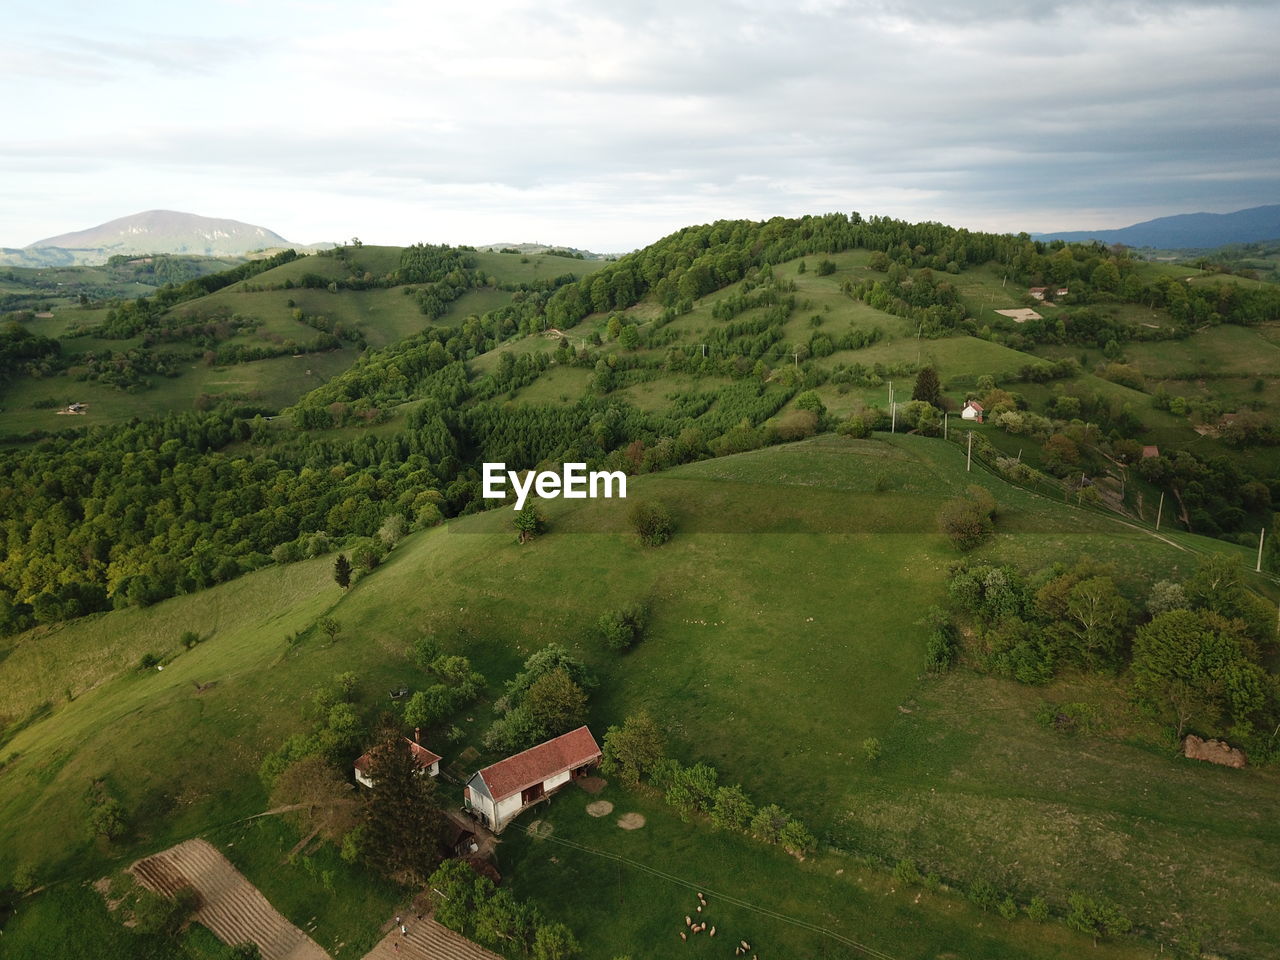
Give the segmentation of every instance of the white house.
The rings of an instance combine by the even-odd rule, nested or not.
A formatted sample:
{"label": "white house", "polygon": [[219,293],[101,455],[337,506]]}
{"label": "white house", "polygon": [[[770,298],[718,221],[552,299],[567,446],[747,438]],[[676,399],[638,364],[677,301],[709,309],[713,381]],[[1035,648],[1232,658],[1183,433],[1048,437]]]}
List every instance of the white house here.
{"label": "white house", "polygon": [[984,408],[977,400],[971,400],[966,402],[962,412],[962,419],[982,423]]}
{"label": "white house", "polygon": [[[409,745],[420,772],[433,777],[438,775],[440,757],[424,747],[419,743],[406,737],[405,741]],[[354,766],[355,780],[362,785],[370,788],[374,786],[374,782],[370,775],[372,764],[372,751],[365,753],[356,760]]]}
{"label": "white house", "polygon": [[467,782],[464,793],[466,807],[479,821],[495,832],[499,832],[522,811],[582,775],[602,757],[601,751],[589,729],[584,726],[478,771]]}

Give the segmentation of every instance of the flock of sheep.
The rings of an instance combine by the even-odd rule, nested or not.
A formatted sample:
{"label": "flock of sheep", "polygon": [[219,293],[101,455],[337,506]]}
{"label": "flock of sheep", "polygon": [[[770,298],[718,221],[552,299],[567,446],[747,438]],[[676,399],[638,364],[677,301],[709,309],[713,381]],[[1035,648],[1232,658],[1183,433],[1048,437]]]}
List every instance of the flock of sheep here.
{"label": "flock of sheep", "polygon": [[[696,935],[705,931],[712,938],[716,937],[717,928],[713,925],[709,930],[706,921],[696,921],[692,915],[686,915],[684,919],[687,930],[680,931],[679,935],[683,943],[687,942],[690,935]],[[751,945],[747,940],[741,940],[734,950],[735,956],[744,957],[751,954],[751,960],[758,960],[758,956],[751,953]],[[707,900],[701,891],[697,892],[698,904],[695,912],[700,915],[707,906]]]}

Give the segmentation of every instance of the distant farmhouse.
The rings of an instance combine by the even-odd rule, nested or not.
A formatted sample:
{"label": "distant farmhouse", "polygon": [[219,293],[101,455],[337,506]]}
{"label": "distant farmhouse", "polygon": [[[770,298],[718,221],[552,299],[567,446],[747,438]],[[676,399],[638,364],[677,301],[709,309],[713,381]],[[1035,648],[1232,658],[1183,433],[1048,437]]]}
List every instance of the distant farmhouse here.
{"label": "distant farmhouse", "polygon": [[[438,775],[440,757],[424,747],[416,740],[411,740],[406,737],[405,742],[409,744],[412,754],[420,772],[433,777]],[[370,775],[373,764],[373,755],[371,751],[363,754],[354,763],[355,780],[362,785],[371,788],[376,784]],[[419,734],[415,730],[415,737]]]}
{"label": "distant farmhouse", "polygon": [[587,727],[583,726],[577,729],[478,771],[467,782],[464,794],[467,809],[485,826],[497,833],[522,812],[573,780],[581,777],[602,758],[601,750]]}
{"label": "distant farmhouse", "polygon": [[966,402],[961,415],[964,420],[975,421],[978,423],[983,423],[983,419],[984,409],[981,403],[975,400],[971,400]]}

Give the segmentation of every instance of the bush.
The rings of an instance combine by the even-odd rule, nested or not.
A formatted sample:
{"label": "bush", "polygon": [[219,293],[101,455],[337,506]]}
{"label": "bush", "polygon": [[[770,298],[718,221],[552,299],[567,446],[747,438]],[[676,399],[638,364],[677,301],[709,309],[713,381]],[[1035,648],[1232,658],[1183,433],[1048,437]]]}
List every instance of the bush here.
{"label": "bush", "polygon": [[632,526],[642,543],[648,546],[657,546],[669,541],[674,531],[674,519],[664,504],[656,501],[640,501],[630,511],[629,518]]}
{"label": "bush", "polygon": [[1011,921],[1017,917],[1018,913],[1018,908],[1016,903],[1011,896],[1006,896],[1004,900],[999,903],[998,911],[1004,919]]}
{"label": "bush", "polygon": [[938,513],[938,523],[941,531],[957,549],[967,552],[976,548],[986,541],[995,531],[990,512],[986,511],[980,503],[970,497],[957,497],[945,503]]}
{"label": "bush", "polygon": [[611,649],[620,652],[628,649],[641,640],[647,625],[648,611],[645,605],[640,603],[632,603],[616,611],[602,615],[597,622],[597,628],[606,645]]}
{"label": "bush", "polygon": [[159,656],[151,651],[142,656],[139,662],[139,669],[144,670],[153,669],[159,665],[161,661]]}
{"label": "bush", "polygon": [[1034,922],[1041,923],[1046,921],[1049,917],[1050,913],[1047,901],[1042,896],[1034,896],[1025,909],[1028,917]]}
{"label": "bush", "polygon": [[862,749],[868,762],[875,762],[882,756],[882,743],[878,738],[870,737],[862,741]]}
{"label": "bush", "polygon": [[916,864],[911,859],[901,859],[895,866],[893,873],[894,881],[904,886],[913,886],[921,883],[922,877]]}

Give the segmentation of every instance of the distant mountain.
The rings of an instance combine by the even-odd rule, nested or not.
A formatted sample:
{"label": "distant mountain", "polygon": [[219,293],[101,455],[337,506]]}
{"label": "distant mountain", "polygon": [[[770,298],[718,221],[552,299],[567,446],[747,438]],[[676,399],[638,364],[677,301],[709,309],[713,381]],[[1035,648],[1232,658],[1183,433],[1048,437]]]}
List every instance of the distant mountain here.
{"label": "distant mountain", "polygon": [[1163,249],[1212,248],[1232,243],[1247,243],[1280,239],[1280,205],[1268,205],[1250,208],[1227,214],[1198,213],[1177,215],[1159,218],[1122,228],[1033,234],[1034,239],[1082,242],[1094,240],[1109,244],[1118,243],[1134,247],[1149,247]]}
{"label": "distant mountain", "polygon": [[267,248],[299,247],[269,229],[233,220],[210,218],[176,211],[152,210],[113,220],[91,228],[44,239],[28,245],[23,251],[27,260],[57,264],[101,264],[111,255],[160,253],[210,256],[235,256]]}
{"label": "distant mountain", "polygon": [[481,245],[476,249],[493,252],[500,252],[504,250],[514,250],[522,254],[531,255],[543,254],[553,250],[582,255],[583,259],[594,260],[606,259],[607,254],[602,254],[583,249],[538,243],[510,243],[496,243]]}

